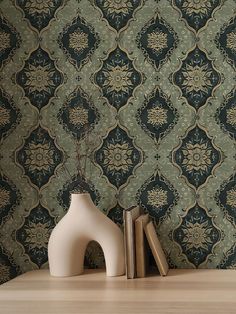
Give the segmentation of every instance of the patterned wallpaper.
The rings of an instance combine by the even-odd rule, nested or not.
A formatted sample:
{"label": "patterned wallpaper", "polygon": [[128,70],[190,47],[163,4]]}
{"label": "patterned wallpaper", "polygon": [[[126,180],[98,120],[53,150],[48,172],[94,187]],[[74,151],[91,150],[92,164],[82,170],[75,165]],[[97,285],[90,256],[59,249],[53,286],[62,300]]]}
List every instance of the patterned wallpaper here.
{"label": "patterned wallpaper", "polygon": [[[1,0],[0,5],[1,10],[0,47],[1,64],[0,127],[1,131],[0,222],[0,281],[4,282],[23,272],[40,268],[47,268],[47,243],[52,229],[67,211],[71,191],[89,190],[96,206],[122,227],[122,210],[136,203],[140,204],[153,219],[171,268],[236,268],[236,178],[235,174],[236,106],[235,74],[236,62],[236,2],[232,0],[33,0]],[[88,248],[85,262],[88,267],[100,267],[104,263],[101,249],[93,242]]]}

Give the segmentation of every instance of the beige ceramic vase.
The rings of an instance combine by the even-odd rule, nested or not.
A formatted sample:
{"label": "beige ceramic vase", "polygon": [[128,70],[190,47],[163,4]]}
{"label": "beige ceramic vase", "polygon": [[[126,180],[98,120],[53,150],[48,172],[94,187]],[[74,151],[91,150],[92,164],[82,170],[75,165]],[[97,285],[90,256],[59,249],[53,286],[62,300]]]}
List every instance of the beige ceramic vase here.
{"label": "beige ceramic vase", "polygon": [[71,195],[71,203],[68,212],[60,221],[53,230],[49,240],[48,249],[48,253],[50,273],[53,276],[73,276],[83,273],[84,265],[84,258],[86,249],[89,242],[93,240],[99,243],[103,251],[105,259],[107,276],[119,276],[125,274],[124,249],[124,245],[123,234],[119,227],[96,207],[92,201],[90,196],[88,193],[80,194],[75,193]]}

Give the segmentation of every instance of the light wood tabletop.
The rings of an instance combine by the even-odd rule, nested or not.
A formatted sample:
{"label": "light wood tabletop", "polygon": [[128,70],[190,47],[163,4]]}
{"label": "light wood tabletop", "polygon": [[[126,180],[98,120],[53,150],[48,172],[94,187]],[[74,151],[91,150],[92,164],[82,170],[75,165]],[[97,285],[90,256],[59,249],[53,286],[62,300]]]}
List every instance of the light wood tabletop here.
{"label": "light wood tabletop", "polygon": [[180,270],[169,270],[168,276],[164,277],[157,275],[139,279],[131,279],[127,280],[124,276],[118,277],[106,277],[105,271],[91,270],[87,270],[83,275],[72,277],[57,278],[49,276],[49,270],[41,270],[29,272],[18,277],[0,286],[0,314],[75,314],[119,314],[123,313],[132,314],[200,314],[204,313],[225,314],[236,314],[236,270]]}

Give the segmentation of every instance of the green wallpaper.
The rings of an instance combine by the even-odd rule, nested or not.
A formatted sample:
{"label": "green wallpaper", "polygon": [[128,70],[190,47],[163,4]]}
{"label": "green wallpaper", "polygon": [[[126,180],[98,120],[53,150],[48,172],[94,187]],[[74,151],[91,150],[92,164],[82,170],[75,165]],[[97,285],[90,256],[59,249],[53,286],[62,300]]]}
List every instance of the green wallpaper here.
{"label": "green wallpaper", "polygon": [[[90,193],[96,205],[114,221],[122,227],[122,210],[138,202],[152,216],[170,266],[174,268],[236,268],[236,179],[235,175],[236,105],[235,75],[236,59],[236,2],[232,0],[145,0],[43,0],[1,0],[0,5],[1,10],[0,47],[1,66],[0,123],[1,138],[0,167],[0,281],[4,282],[23,272],[40,268],[47,268],[47,244],[52,229],[67,211],[71,192],[85,190]],[[95,242],[88,247],[85,263],[89,267],[100,267],[104,264],[102,252]]]}

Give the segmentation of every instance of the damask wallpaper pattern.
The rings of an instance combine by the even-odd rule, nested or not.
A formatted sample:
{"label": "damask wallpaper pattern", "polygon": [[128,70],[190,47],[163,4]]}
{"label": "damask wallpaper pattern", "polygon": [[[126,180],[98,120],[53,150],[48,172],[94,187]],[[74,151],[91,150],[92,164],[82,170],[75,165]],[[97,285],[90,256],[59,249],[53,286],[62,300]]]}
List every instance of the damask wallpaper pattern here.
{"label": "damask wallpaper pattern", "polygon": [[[1,146],[0,161],[1,165],[0,188],[0,282],[4,282],[23,272],[39,268],[47,268],[47,244],[52,229],[68,210],[71,191],[89,190],[96,205],[122,228],[122,210],[134,204],[140,204],[153,219],[171,268],[236,268],[236,190],[235,162],[236,116],[235,68],[236,60],[236,2],[232,0],[125,0],[1,0],[0,40],[1,72],[0,114]],[[87,251],[85,264],[89,267],[98,267],[104,264],[102,252],[97,243],[91,243]]]}

